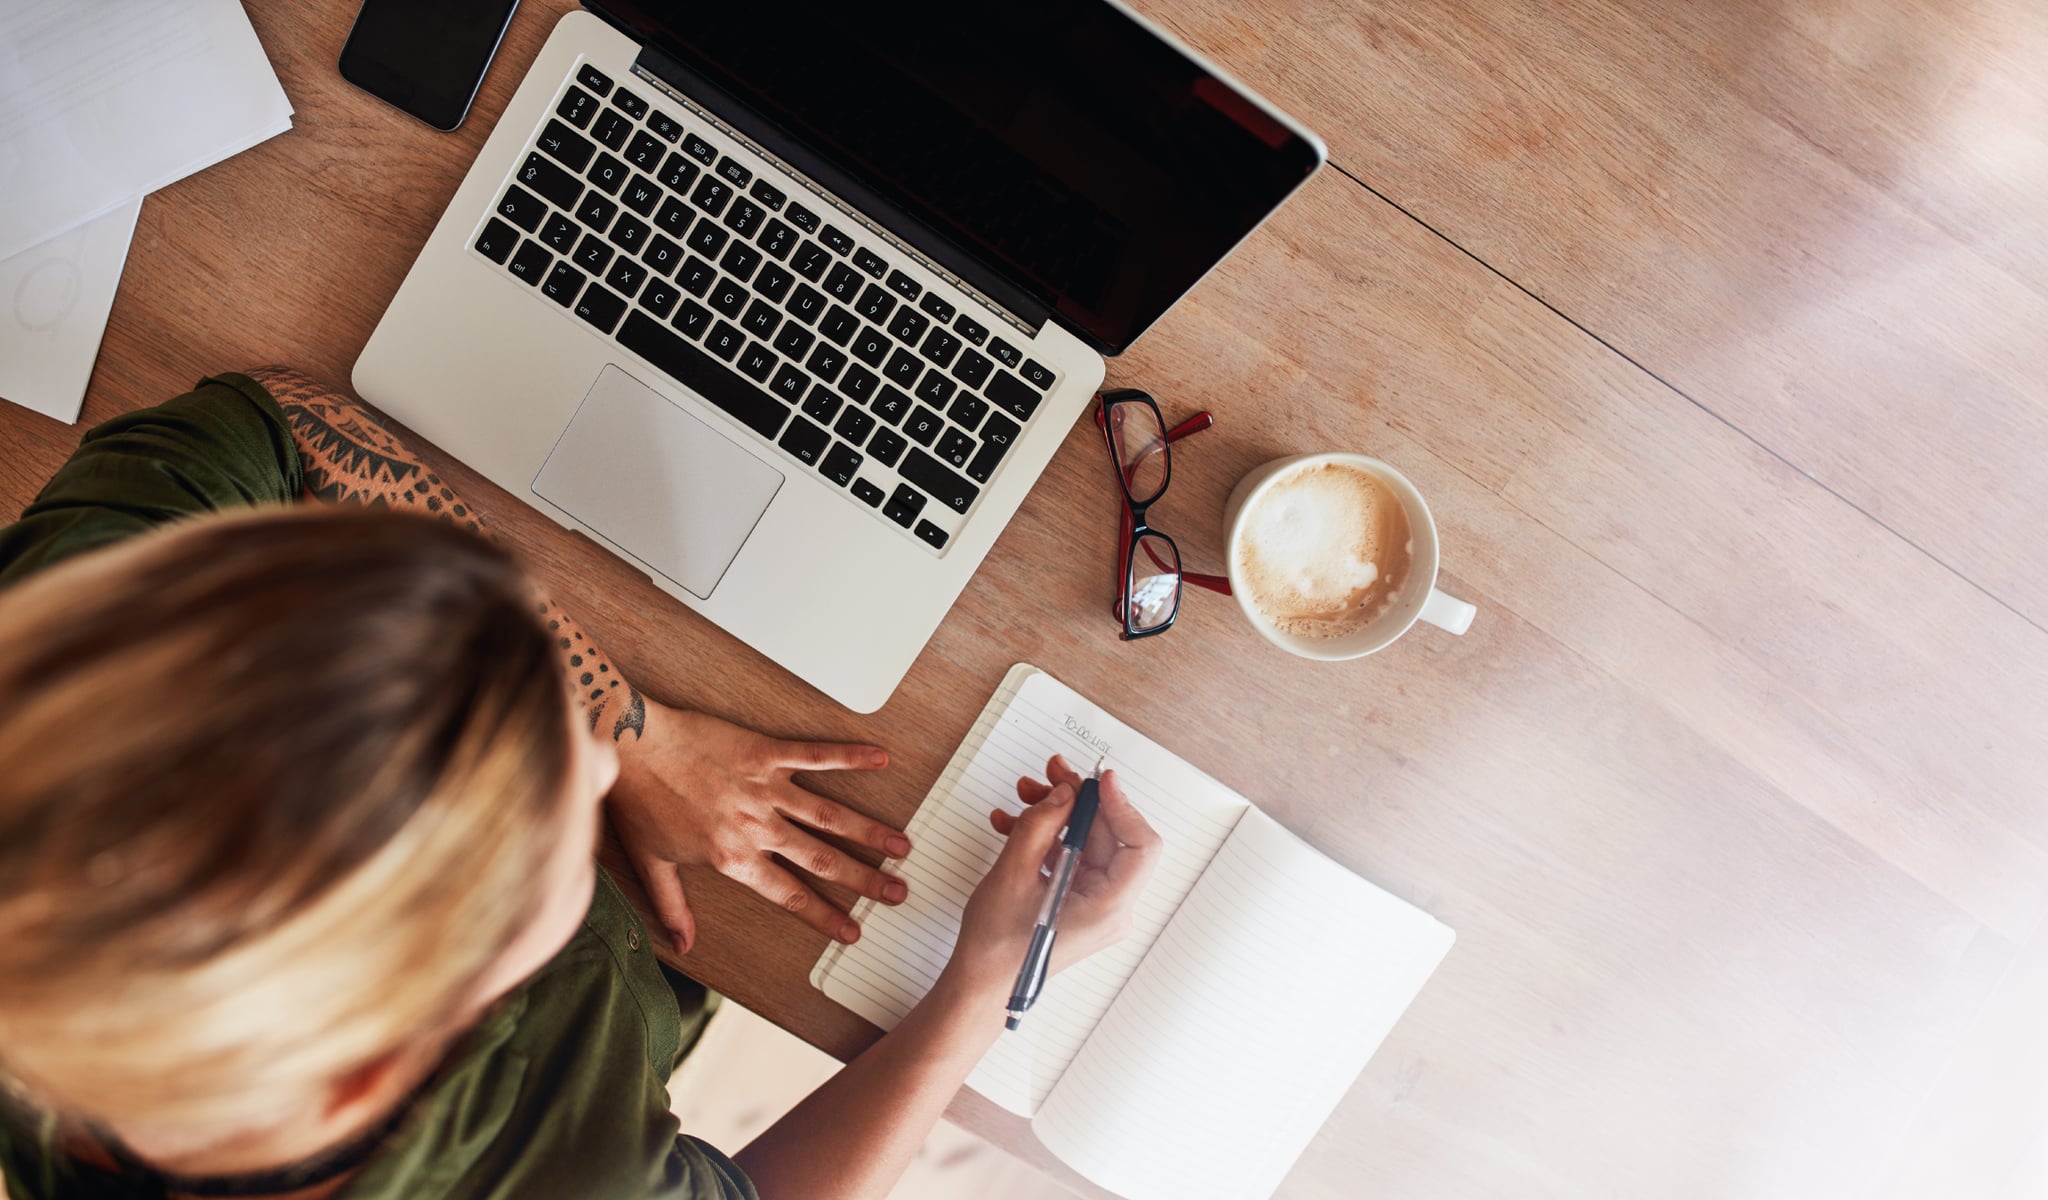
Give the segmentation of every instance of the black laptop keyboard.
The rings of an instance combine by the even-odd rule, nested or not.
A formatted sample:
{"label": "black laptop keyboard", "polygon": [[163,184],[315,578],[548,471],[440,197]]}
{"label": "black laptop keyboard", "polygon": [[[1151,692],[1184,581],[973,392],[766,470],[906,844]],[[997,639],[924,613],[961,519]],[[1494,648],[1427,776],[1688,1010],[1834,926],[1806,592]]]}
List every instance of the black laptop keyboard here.
{"label": "black laptop keyboard", "polygon": [[473,244],[476,252],[689,388],[787,455],[936,549],[946,545],[1053,384],[1053,373],[910,274],[888,246],[866,244],[796,199],[795,185],[736,147],[719,148],[710,129],[692,129],[586,64],[565,87]]}

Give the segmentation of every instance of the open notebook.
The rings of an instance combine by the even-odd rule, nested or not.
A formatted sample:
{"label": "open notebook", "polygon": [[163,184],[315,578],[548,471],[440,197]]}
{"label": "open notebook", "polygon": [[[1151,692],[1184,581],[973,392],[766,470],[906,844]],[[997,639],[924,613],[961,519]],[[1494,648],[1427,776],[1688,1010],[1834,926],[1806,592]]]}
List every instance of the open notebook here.
{"label": "open notebook", "polygon": [[916,850],[892,868],[910,884],[910,900],[894,909],[864,899],[854,911],[865,931],[858,944],[828,948],[810,977],[825,994],[883,1028],[893,1027],[932,986],[953,948],[966,899],[1002,849],[986,817],[992,807],[1020,810],[1014,787],[1020,776],[1040,777],[1054,752],[1084,771],[1105,751],[1129,795],[1165,841],[1165,858],[1138,904],[1130,937],[1053,977],[1018,1032],[1005,1033],[967,1082],[979,1092],[1031,1121],[1043,1144],[1083,1175],[1130,1200],[1241,1200],[1270,1196],[1451,946],[1453,930],[1324,857],[1236,794],[1037,669],[1020,663],[1005,679],[907,828]]}

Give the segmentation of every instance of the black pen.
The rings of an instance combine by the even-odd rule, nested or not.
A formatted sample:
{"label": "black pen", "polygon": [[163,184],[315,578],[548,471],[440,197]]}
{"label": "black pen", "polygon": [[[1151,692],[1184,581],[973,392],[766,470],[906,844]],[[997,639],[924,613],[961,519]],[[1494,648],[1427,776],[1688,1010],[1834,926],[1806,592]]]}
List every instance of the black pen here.
{"label": "black pen", "polygon": [[1007,1006],[1006,1030],[1016,1030],[1024,1013],[1032,1007],[1042,990],[1056,933],[1056,924],[1099,806],[1099,779],[1106,753],[1082,784],[1077,795],[1054,868],[1052,886],[1048,891],[1037,920],[1029,949]]}

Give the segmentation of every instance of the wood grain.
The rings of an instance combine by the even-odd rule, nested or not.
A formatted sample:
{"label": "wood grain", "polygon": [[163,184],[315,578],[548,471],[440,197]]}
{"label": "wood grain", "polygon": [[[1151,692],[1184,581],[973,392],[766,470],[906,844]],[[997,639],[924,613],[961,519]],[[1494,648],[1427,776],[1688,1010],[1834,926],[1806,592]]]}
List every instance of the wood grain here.
{"label": "wood grain", "polygon": [[2033,621],[2048,625],[2048,560],[2032,535],[2048,516],[2048,419],[2039,370],[2048,355],[2048,8],[2009,0],[1887,3],[1739,0],[1708,4],[1636,5],[1610,0],[1462,0],[1432,5],[1316,0],[1249,6],[1217,0],[1141,0],[1136,6],[1241,75],[1328,138],[1335,163],[1679,391]]}
{"label": "wood grain", "polygon": [[[1598,5],[1532,9],[1268,3],[1254,10],[1182,0],[1142,6],[1322,128],[1344,164],[1393,200],[1327,171],[1122,360],[1109,380],[1150,389],[1171,418],[1207,407],[1217,427],[1179,446],[1172,492],[1151,512],[1196,569],[1221,569],[1221,503],[1235,479],[1263,460],[1308,449],[1360,449],[1399,464],[1430,498],[1443,536],[1446,585],[1483,609],[1464,639],[1425,629],[1363,662],[1310,664],[1264,644],[1225,599],[1197,592],[1170,636],[1119,645],[1105,610],[1115,493],[1091,426],[1076,429],[890,704],[869,718],[847,713],[459,465],[444,467],[652,692],[781,734],[879,741],[896,759],[882,775],[813,780],[819,790],[904,824],[1010,663],[1035,662],[1246,794],[1334,857],[1454,925],[1459,945],[1282,1188],[1283,1197],[1700,1196],[2019,1194],[2043,1162],[2041,983],[2048,887],[2048,639],[2038,624],[2039,545],[2014,535],[2044,476],[2025,456],[2039,411],[2037,289],[2013,282],[2042,266],[2020,220],[1967,185],[1981,171],[1927,97],[1880,69],[1788,81],[1781,103],[1826,103],[1831,151],[1782,143],[1765,171],[1801,240],[1752,242],[1672,200],[1755,129],[1745,88],[1784,47],[1725,12],[1684,14],[1631,50],[1645,18]],[[149,198],[85,411],[87,423],[173,395],[207,372],[281,359],[340,382],[563,2],[523,5],[465,130],[436,135],[349,88],[333,74],[346,7],[254,6],[251,15],[298,111],[294,132]],[[877,1034],[805,983],[822,939],[722,879],[690,878],[703,943],[684,966],[748,1006],[843,1058]],[[0,503],[24,504],[79,433],[12,408],[0,414]],[[2016,63],[2032,16],[1985,9],[1972,18],[1985,73],[1955,73],[1951,88],[2032,87]],[[1908,302],[1864,257],[1916,212],[1936,301]],[[954,1116],[1086,1194],[1016,1120],[964,1095]],[[1950,422],[1886,426],[1907,376],[1957,381]],[[1881,26],[1880,13],[1737,9],[1766,30]],[[1918,445],[1929,454],[1881,498],[1856,490]],[[1820,161],[1842,163],[1836,204],[1804,210]],[[1519,128],[1530,149],[1478,145],[1477,126]],[[1739,359],[1743,408],[1711,391]],[[1772,207],[1729,183],[1724,215]],[[1930,10],[1897,15],[1946,31],[1964,18]],[[1258,1020],[1258,982],[1234,979],[1246,1018]],[[1845,360],[1873,387],[1841,385]]]}

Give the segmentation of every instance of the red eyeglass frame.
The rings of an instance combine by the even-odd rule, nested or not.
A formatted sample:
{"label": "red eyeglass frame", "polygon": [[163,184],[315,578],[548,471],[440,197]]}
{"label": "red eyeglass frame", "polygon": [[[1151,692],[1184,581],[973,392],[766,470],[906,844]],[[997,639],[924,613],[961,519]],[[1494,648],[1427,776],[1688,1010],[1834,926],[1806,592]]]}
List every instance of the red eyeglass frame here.
{"label": "red eyeglass frame", "polygon": [[1123,626],[1119,637],[1124,640],[1153,636],[1171,628],[1178,616],[1181,589],[1177,589],[1173,611],[1160,625],[1142,630],[1133,628],[1128,604],[1135,565],[1136,543],[1142,534],[1162,539],[1173,549],[1174,563],[1163,562],[1149,543],[1145,552],[1160,572],[1173,571],[1183,585],[1191,584],[1222,595],[1233,595],[1228,577],[1187,571],[1179,566],[1180,552],[1171,536],[1146,524],[1145,517],[1149,508],[1163,497],[1171,481],[1171,443],[1211,427],[1215,421],[1208,411],[1199,412],[1166,431],[1155,452],[1166,455],[1163,478],[1157,493],[1142,502],[1134,498],[1130,485],[1140,463],[1124,464],[1110,431],[1109,410],[1118,404],[1141,403],[1151,408],[1160,428],[1165,429],[1164,419],[1151,395],[1137,389],[1118,389],[1100,394],[1094,416],[1119,484],[1120,531],[1112,615]]}

